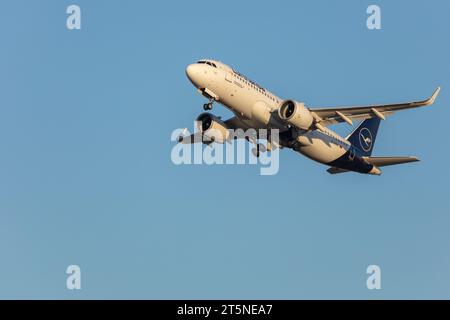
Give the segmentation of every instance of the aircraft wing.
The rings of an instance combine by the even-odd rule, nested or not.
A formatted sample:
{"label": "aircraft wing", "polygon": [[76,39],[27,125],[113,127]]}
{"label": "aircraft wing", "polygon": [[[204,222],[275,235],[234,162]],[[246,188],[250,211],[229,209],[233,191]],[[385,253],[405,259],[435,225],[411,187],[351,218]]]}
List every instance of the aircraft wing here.
{"label": "aircraft wing", "polygon": [[314,114],[316,119],[320,124],[325,126],[338,123],[345,122],[352,124],[352,120],[361,120],[376,117],[383,119],[397,111],[425,106],[433,104],[440,91],[440,86],[434,92],[431,97],[425,100],[401,103],[380,105],[379,105],[344,107],[324,108],[311,108],[310,111]]}
{"label": "aircraft wing", "polygon": [[178,142],[182,144],[191,144],[195,143],[202,142],[202,136],[201,132],[197,132],[190,135],[186,136],[181,135],[178,139]]}
{"label": "aircraft wing", "polygon": [[248,128],[248,126],[244,123],[236,116],[224,121],[225,125],[226,124],[229,129],[235,129],[233,130],[240,129],[247,130]]}
{"label": "aircraft wing", "polygon": [[[212,143],[213,142],[207,142],[209,141],[203,142],[203,136],[201,132],[196,132],[192,134],[187,136],[180,136],[179,139],[179,143],[185,144],[189,144],[201,142],[208,144]],[[247,126],[236,116],[224,121],[228,128],[236,130],[237,129],[242,129],[247,130]]]}

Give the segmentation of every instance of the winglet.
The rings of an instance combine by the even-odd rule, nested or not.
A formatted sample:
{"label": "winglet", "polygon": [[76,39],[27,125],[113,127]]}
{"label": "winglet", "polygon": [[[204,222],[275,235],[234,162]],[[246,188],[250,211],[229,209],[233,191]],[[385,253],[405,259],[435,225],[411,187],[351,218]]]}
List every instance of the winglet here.
{"label": "winglet", "polygon": [[435,101],[440,92],[441,88],[442,87],[438,87],[434,92],[431,97],[427,100],[426,101],[425,105],[432,105]]}

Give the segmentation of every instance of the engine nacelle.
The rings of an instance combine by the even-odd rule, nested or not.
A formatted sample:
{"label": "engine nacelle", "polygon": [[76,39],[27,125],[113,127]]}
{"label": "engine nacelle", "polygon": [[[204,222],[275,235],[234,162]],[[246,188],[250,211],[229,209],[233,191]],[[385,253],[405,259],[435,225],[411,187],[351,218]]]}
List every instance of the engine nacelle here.
{"label": "engine nacelle", "polygon": [[310,111],[305,107],[303,103],[300,103],[293,100],[287,100],[283,102],[278,111],[279,117],[283,120],[294,126],[299,129],[305,130],[309,130],[313,125],[314,119]]}
{"label": "engine nacelle", "polygon": [[197,117],[196,122],[197,126],[199,130],[206,139],[203,140],[219,143],[223,143],[229,139],[230,133],[225,123],[217,117],[209,113],[202,113]]}

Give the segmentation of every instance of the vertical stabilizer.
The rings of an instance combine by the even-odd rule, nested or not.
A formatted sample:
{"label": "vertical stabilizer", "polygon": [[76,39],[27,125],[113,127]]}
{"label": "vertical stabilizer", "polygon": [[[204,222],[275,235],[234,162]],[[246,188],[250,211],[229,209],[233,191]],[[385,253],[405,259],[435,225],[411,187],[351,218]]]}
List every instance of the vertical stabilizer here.
{"label": "vertical stabilizer", "polygon": [[377,117],[367,119],[362,122],[347,138],[350,143],[360,151],[363,156],[371,156],[372,152],[375,142],[377,133],[381,119]]}

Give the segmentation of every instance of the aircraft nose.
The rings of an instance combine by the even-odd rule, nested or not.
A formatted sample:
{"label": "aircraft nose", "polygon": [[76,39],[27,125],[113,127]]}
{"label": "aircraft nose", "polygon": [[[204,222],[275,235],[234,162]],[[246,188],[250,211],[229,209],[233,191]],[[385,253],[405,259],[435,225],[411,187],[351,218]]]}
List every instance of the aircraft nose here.
{"label": "aircraft nose", "polygon": [[197,84],[198,80],[198,66],[195,64],[191,64],[187,66],[186,70],[186,74],[190,81],[195,85]]}

